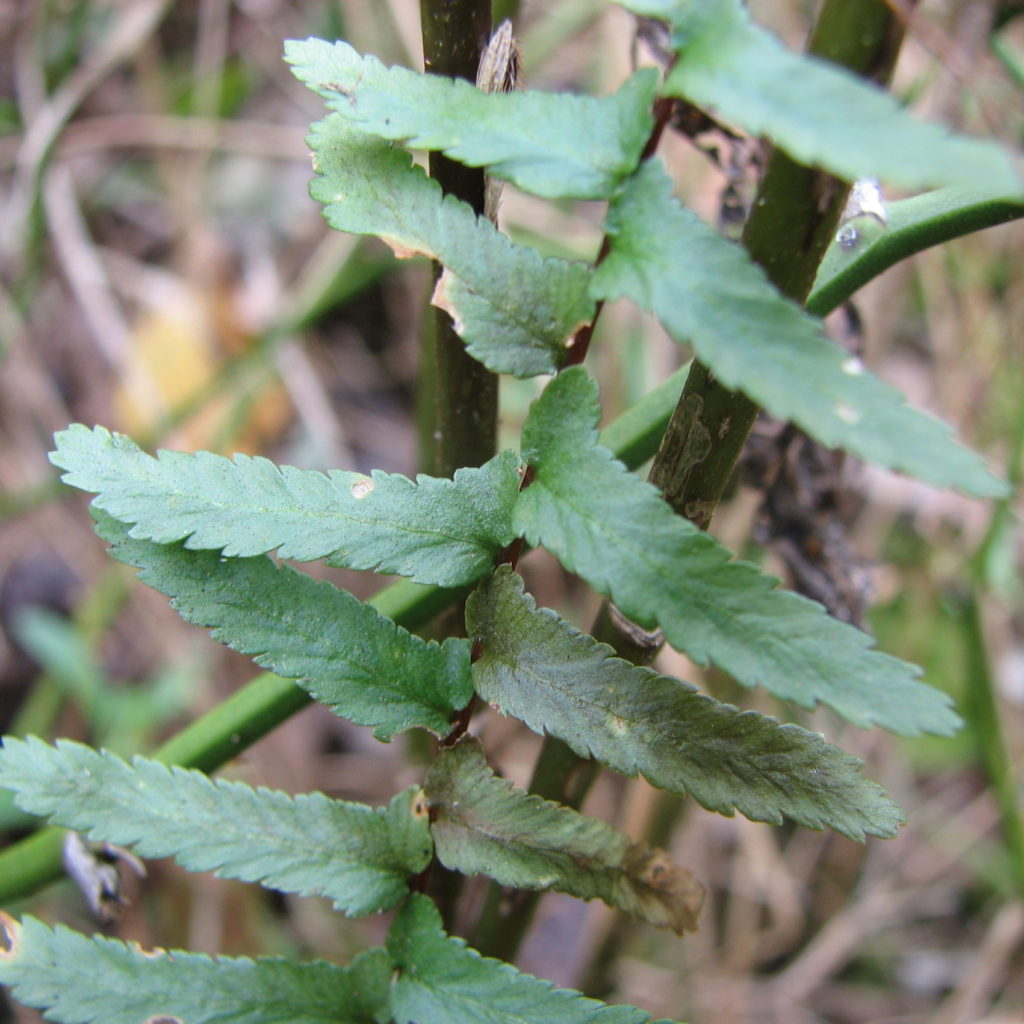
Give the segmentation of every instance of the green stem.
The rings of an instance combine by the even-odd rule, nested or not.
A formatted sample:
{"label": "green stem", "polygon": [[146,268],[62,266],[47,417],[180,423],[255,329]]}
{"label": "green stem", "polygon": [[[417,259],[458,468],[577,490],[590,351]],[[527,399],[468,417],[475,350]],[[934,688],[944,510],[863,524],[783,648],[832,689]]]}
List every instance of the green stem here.
{"label": "green stem", "polygon": [[[708,369],[695,362],[652,469],[651,478],[675,510],[706,529],[718,504],[759,410],[758,405],[746,396],[723,387]],[[813,284],[819,264],[836,231],[849,186],[825,172],[800,165],[777,148],[771,154],[742,239],[752,259],[761,266],[782,294],[803,304]],[[902,23],[883,0],[826,0],[809,43],[809,51],[879,82],[888,81],[902,39]]]}
{"label": "green stem", "polygon": [[991,43],[992,51],[1001,63],[1004,69],[1018,89],[1024,90],[1024,63],[1007,42],[1002,32],[992,36]]}
{"label": "green stem", "polygon": [[[1014,497],[1007,497],[994,506],[988,529],[972,560],[973,584],[965,607],[966,666],[967,688],[963,705],[964,716],[970,725],[976,748],[976,754],[1001,815],[1001,824],[1012,880],[1019,896],[1024,895],[1024,817],[1020,800],[1020,784],[1004,729],[997,684],[992,674],[983,611],[989,595],[1007,597],[1018,588],[1013,570],[1005,571],[1006,553],[1013,550],[1015,530]],[[1006,476],[1014,494],[1018,493],[1024,469],[1024,411],[1023,407],[1019,413],[1008,459]]]}
{"label": "green stem", "polygon": [[[421,466],[435,476],[450,476],[461,466],[480,466],[496,452],[498,377],[466,353],[462,339],[456,334],[450,315],[439,309],[433,309],[433,331],[425,333],[423,359],[433,364],[426,376],[432,377],[432,393],[421,392]],[[420,0],[425,67],[430,72],[475,81],[479,60],[491,32],[491,5],[490,0]],[[430,174],[445,191],[470,204],[479,215],[484,209],[485,183],[483,169],[466,167],[434,151],[429,158]],[[440,264],[434,264],[434,283],[443,271]]]}
{"label": "green stem", "polygon": [[872,237],[864,239],[861,245],[849,251],[834,240],[823,259],[812,291],[805,304],[808,311],[818,316],[825,316],[849,298],[861,287],[898,262],[926,249],[976,231],[1006,223],[1024,216],[1024,201],[992,195],[977,190],[960,187],[949,187],[889,204],[887,226],[868,224]]}
{"label": "green stem", "polygon": [[660,385],[623,413],[600,433],[599,441],[602,446],[615,453],[616,457],[631,468],[641,467],[657,451],[668,422],[679,399],[690,368],[688,364],[676,371]]}
{"label": "green stem", "polygon": [[[432,306],[432,321],[423,331],[421,354],[425,371],[419,389],[418,425],[421,447],[419,464],[434,476],[451,477],[460,467],[481,465],[494,455],[497,445],[498,377],[469,355],[447,312]],[[475,82],[480,61],[491,32],[491,0],[420,0],[425,71]],[[429,154],[429,172],[445,192],[469,204],[479,216],[484,214],[486,186],[484,170],[458,163],[435,151]],[[430,888],[449,932],[455,930],[455,916],[463,878],[435,863],[430,879]],[[456,608],[443,626],[448,632],[461,629],[462,617]],[[432,274],[435,287],[445,268],[435,261]]]}
{"label": "green stem", "polygon": [[978,759],[1000,812],[1001,826],[1013,884],[1019,896],[1024,895],[1024,819],[1021,812],[1019,787],[1001,722],[1001,715],[995,681],[992,675],[982,614],[982,592],[977,587],[967,599],[965,608],[966,666],[968,685],[963,703],[964,716],[970,724]]}

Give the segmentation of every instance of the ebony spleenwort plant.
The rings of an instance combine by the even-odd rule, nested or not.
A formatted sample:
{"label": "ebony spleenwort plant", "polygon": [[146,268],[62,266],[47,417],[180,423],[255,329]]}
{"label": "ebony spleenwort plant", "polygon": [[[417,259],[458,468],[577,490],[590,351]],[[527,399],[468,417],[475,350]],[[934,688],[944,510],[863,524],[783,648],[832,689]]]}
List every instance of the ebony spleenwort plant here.
{"label": "ebony spleenwort plant", "polygon": [[[859,762],[803,728],[717,702],[686,683],[632,663],[535,602],[514,570],[520,542],[543,546],[643,628],[656,628],[688,656],[808,709],[822,702],[858,726],[949,735],[959,722],[946,697],[918,681],[918,669],[872,649],[871,639],[739,561],[630,470],[649,456],[681,387],[674,379],[600,438],[598,387],[580,364],[600,302],[625,296],[653,313],[717,380],[826,443],[932,482],[984,497],[1004,490],[977,457],[826,339],[819,321],[780,294],[742,248],[723,240],[679,203],[653,145],[677,96],[844,180],[868,174],[910,189],[944,186],[938,193],[893,205],[891,227],[855,250],[831,253],[806,305],[820,316],[893,261],[928,244],[1021,214],[1022,184],[1004,151],[913,120],[880,91],[831,65],[786,51],[748,19],[738,0],[628,0],[627,9],[666,20],[674,59],[665,76],[642,69],[609,98],[527,92],[488,96],[466,83],[384,66],[343,43],[289,42],[285,54],[297,76],[324,97],[333,112],[311,131],[316,177],[311,190],[334,228],[383,237],[399,254],[425,253],[445,266],[434,294],[476,359],[496,374],[554,375],[530,411],[519,447],[448,479],[298,470],[257,458],[142,451],[126,437],[78,425],[58,434],[53,460],[68,483],[93,493],[97,533],[183,616],[275,673],[151,758],[126,761],[72,742],[7,739],[0,754],[0,781],[26,810],[84,834],[287,892],[327,895],[345,915],[399,908],[386,943],[347,965],[143,954],[120,943],[5,917],[8,949],[0,955],[0,982],[60,1022],[170,1020],[412,1022],[509,1021],[645,1022],[642,1010],[606,1006],[518,972],[447,935],[422,883],[430,863],[529,890],[557,889],[681,931],[695,926],[701,888],[684,868],[599,821],[517,789],[494,774],[478,741],[462,735],[476,697],[599,763],[726,814],[833,829],[853,838],[895,835],[903,815],[881,788],[861,776]],[[290,797],[161,763],[179,759],[209,771],[311,697],[387,741],[406,729],[425,728],[444,740],[423,781],[378,810],[313,794]],[[607,200],[606,242],[594,266],[551,258],[511,241],[413,165],[407,147],[437,151],[543,197]],[[407,576],[366,604],[267,555]],[[427,643],[408,630],[466,594],[466,638]]]}

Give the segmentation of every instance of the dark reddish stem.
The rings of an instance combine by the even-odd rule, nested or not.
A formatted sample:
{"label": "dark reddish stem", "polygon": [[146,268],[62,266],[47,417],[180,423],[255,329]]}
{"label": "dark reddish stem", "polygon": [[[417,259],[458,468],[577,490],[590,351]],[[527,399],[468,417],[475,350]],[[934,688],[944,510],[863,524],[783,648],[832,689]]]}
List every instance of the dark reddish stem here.
{"label": "dark reddish stem", "polygon": [[[567,354],[562,368],[581,364],[585,359],[599,317],[603,309],[604,301],[598,301],[592,320],[578,330],[567,345]],[[640,164],[652,156],[656,150],[663,132],[669,121],[677,101],[671,98],[662,97],[656,100],[653,108],[654,126],[641,155]],[[604,234],[594,265],[596,269],[602,263],[610,251],[611,244],[609,236]]]}

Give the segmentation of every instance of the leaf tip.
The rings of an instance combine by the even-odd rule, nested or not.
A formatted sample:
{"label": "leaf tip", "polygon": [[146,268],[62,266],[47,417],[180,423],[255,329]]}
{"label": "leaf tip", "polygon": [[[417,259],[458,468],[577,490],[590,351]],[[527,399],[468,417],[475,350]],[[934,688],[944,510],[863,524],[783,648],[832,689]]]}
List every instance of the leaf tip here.
{"label": "leaf tip", "polygon": [[91,429],[83,423],[72,423],[67,428],[54,432],[53,439],[55,447],[48,455],[50,462],[59,467],[63,467],[59,459],[66,451],[82,441],[95,435],[102,438],[109,433],[105,428],[98,426]]}
{"label": "leaf tip", "polygon": [[623,861],[624,868],[640,887],[649,891],[668,913],[668,925],[678,934],[698,930],[698,920],[705,900],[706,890],[691,871],[673,863],[667,852],[658,848],[652,849],[644,843],[636,843],[629,848]]}
{"label": "leaf tip", "polygon": [[965,488],[965,493],[972,497],[990,500],[1004,500],[1012,496],[1013,490],[1009,483],[986,468],[978,476],[977,481]]}

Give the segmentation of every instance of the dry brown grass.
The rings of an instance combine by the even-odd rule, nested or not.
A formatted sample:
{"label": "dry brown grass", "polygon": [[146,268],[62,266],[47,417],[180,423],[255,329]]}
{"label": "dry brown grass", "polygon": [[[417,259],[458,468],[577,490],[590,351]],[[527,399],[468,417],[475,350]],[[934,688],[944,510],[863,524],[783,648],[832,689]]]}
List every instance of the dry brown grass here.
{"label": "dry brown grass", "polygon": [[[117,687],[140,687],[183,657],[201,657],[180,713],[151,724],[154,741],[235,688],[253,669],[178,621],[165,602],[110,566],[90,529],[83,501],[58,489],[46,456],[53,432],[73,421],[98,422],[167,447],[257,451],[290,464],[415,472],[416,327],[428,290],[423,266],[393,266],[377,244],[330,235],[305,191],[310,172],[303,136],[321,103],[292,79],[280,58],[282,40],[341,29],[359,49],[418,66],[417,6],[413,0],[312,5],[273,0],[57,0],[0,7],[0,89],[10,133],[0,136],[4,200],[0,289],[0,593],[5,629],[0,645],[0,724],[99,741],[93,721],[19,654],[11,631],[15,610],[36,603],[68,611]],[[695,1024],[1007,1024],[1024,1020],[1024,894],[1014,888],[995,802],[967,735],[958,741],[908,743],[819,718],[813,724],[859,755],[905,806],[911,822],[898,840],[858,846],[839,837],[723,819],[666,802],[642,783],[603,778],[587,805],[634,834],[666,831],[676,858],[696,871],[710,888],[701,931],[682,940],[633,925],[603,908],[549,896],[520,961],[526,969]],[[1020,423],[1024,376],[1024,232],[1014,224],[924,255],[873,284],[859,298],[870,363],[1002,464]],[[858,551],[873,567],[877,627],[886,650],[923,662],[936,682],[963,694],[971,685],[957,600],[967,585],[966,567],[989,522],[988,507],[866,470],[853,481],[868,501],[852,533]],[[283,952],[343,959],[382,936],[382,921],[340,922],[320,903],[280,897],[158,864],[116,930],[145,944],[250,953]],[[898,86],[932,117],[1020,142],[1024,101],[987,49],[993,2],[927,3],[900,66]],[[415,758],[311,708],[251,750],[228,771],[254,782],[378,801],[417,776]],[[521,32],[530,84],[609,92],[629,70],[631,22],[620,10],[569,0],[524,5]],[[1000,553],[1008,590],[983,594],[983,618],[1008,747],[1024,779],[1024,634],[1020,540]],[[680,354],[649,321],[617,307],[606,316],[591,359],[613,411],[633,400],[679,362]],[[503,215],[509,229],[551,233],[584,256],[593,252],[601,215],[594,204],[558,209],[510,194]],[[714,218],[722,177],[685,143],[669,139],[664,147],[694,208]],[[486,721],[493,749],[509,776],[525,782],[536,743],[506,722]],[[539,597],[587,621],[578,590],[541,558],[526,564]],[[792,42],[803,38],[806,3],[752,6]],[[87,927],[73,892],[62,886],[39,895],[33,910]],[[715,527],[742,547],[751,527],[751,496],[741,492]],[[534,390],[528,383],[508,386],[506,427],[513,430]],[[308,301],[336,277],[337,298],[308,319]],[[366,597],[378,582],[349,573],[344,584]],[[1005,34],[1024,65],[1024,23]],[[669,658],[667,667],[701,683],[698,672]],[[750,706],[779,710],[756,695],[742,694]]]}

